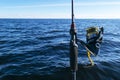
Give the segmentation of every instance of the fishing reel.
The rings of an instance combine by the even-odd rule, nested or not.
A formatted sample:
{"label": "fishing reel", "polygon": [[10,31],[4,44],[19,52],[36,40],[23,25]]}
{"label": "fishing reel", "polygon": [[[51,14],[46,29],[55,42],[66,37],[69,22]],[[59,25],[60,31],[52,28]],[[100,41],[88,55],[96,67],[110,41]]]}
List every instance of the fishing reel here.
{"label": "fishing reel", "polygon": [[83,40],[78,39],[78,43],[79,41],[83,47],[84,45],[84,49],[85,48],[87,52],[88,58],[91,64],[89,65],[94,65],[94,63],[91,58],[90,55],[93,54],[95,56],[98,54],[100,49],[103,38],[103,32],[104,30],[102,26],[101,28],[95,27],[90,27],[86,29],[86,42],[82,41]]}
{"label": "fishing reel", "polygon": [[86,44],[90,51],[95,55],[97,55],[99,51],[103,38],[103,27],[100,28],[96,27],[89,27],[88,29],[87,27],[86,33],[87,31],[86,36]]}

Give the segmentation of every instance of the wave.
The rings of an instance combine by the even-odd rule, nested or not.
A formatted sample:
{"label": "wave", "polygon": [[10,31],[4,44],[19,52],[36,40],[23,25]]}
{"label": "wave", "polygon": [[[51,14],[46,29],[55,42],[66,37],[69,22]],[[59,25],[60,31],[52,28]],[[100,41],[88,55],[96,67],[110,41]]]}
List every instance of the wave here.
{"label": "wave", "polygon": [[[2,26],[0,32],[0,80],[70,80],[71,78],[71,72],[69,62],[69,41],[70,37],[69,32],[70,20],[38,20],[22,20],[17,19],[13,20],[0,20],[0,22]],[[120,74],[119,70],[120,64],[120,52],[119,48],[120,44],[119,37],[120,36],[118,31],[115,32],[114,33],[115,29],[119,30],[118,25],[119,20],[114,21],[112,20],[77,20],[78,31],[78,37],[81,39],[85,39],[84,34],[85,36],[85,31],[84,29],[91,25],[100,25],[104,26],[105,29],[104,40],[102,44],[100,52],[96,57],[92,56],[92,58],[94,61],[96,65],[90,68],[84,68],[83,65],[89,63],[88,60],[85,49],[79,44],[79,47],[78,52],[79,50],[78,59],[78,63],[77,80],[107,80],[120,80],[119,76]],[[115,28],[113,31],[111,30]],[[113,21],[113,23],[110,22]]]}

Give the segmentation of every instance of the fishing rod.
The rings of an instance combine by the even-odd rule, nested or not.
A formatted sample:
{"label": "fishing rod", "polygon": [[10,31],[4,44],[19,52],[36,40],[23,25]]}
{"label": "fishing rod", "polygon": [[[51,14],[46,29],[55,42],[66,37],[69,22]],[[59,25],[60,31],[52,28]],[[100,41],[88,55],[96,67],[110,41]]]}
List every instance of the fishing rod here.
{"label": "fishing rod", "polygon": [[[71,6],[72,11],[71,9],[72,17],[70,32],[71,37],[70,42],[70,66],[72,74],[71,79],[72,80],[76,80],[76,73],[78,69],[78,60],[77,62],[78,54],[78,46],[77,42],[80,42],[82,46],[84,46],[87,52],[88,58],[90,62],[90,66],[93,66],[94,64],[94,63],[91,58],[90,56],[91,54],[96,55],[99,53],[100,46],[102,42],[103,38],[103,35],[104,29],[105,28],[101,27],[102,28],[94,27],[95,26],[87,28],[87,32],[86,36],[87,34],[86,39],[87,43],[86,43],[83,41],[79,39],[77,39],[77,33],[75,24],[74,19],[74,6],[73,2],[74,4],[73,0],[71,0],[71,4],[72,8]],[[89,64],[86,66],[89,67]]]}
{"label": "fishing rod", "polygon": [[77,34],[76,27],[74,21],[74,9],[73,0],[71,0],[72,5],[71,3],[72,6],[71,9],[72,7],[72,21],[70,31],[71,38],[70,41],[70,64],[72,75],[71,79],[74,80],[76,80],[76,73],[78,69],[78,66],[77,61],[78,63],[77,59],[78,55],[78,51],[77,38]]}

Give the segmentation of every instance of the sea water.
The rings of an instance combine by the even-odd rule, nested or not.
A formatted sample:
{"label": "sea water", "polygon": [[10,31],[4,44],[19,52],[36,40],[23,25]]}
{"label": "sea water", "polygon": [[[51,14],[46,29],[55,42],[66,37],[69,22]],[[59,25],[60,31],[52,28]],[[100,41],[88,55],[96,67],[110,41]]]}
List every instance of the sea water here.
{"label": "sea water", "polygon": [[[71,19],[0,19],[0,80],[70,80],[71,70],[70,71],[69,56],[69,48],[70,36],[69,32],[71,23]],[[77,80],[120,80],[120,20],[118,19],[76,19],[75,22],[77,29],[77,34],[78,38],[84,40],[82,41],[86,41],[86,28],[93,26],[102,27],[104,28],[104,36],[103,42],[100,49],[100,52],[96,57],[92,56],[92,58],[96,65],[92,67],[88,68],[85,68],[80,65],[83,65],[89,63],[86,53],[86,51],[79,43],[78,46],[79,51],[78,58],[78,63]]]}

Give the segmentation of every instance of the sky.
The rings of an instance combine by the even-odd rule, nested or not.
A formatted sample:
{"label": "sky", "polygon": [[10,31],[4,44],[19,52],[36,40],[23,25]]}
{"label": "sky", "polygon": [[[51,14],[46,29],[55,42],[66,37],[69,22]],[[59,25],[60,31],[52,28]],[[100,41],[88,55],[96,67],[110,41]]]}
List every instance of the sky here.
{"label": "sky", "polygon": [[[71,18],[71,0],[0,0],[0,18]],[[74,12],[75,18],[120,18],[120,0],[74,0]]]}

